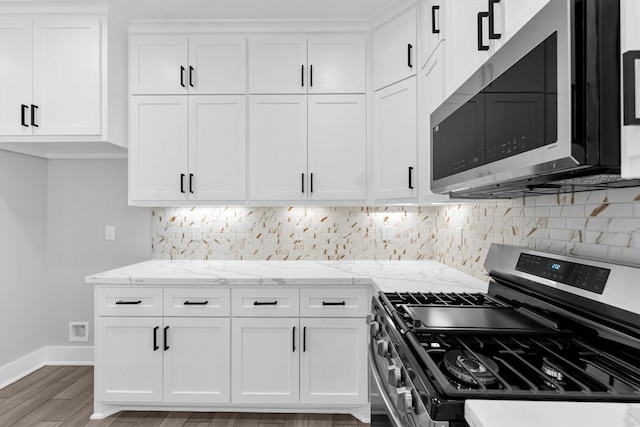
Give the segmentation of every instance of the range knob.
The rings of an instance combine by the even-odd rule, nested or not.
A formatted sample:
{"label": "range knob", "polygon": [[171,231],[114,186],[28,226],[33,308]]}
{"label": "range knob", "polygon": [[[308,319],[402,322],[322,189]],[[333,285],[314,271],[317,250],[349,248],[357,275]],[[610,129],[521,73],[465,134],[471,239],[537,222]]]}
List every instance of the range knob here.
{"label": "range knob", "polygon": [[366,324],[368,325],[375,321],[377,321],[376,315],[372,313],[368,313],[366,317]]}
{"label": "range knob", "polygon": [[413,400],[412,396],[411,391],[405,388],[397,389],[396,409],[401,412],[407,413],[411,412],[413,404]]}
{"label": "range knob", "polygon": [[374,321],[370,323],[370,335],[374,337],[376,337],[380,331],[380,326],[378,322],[376,321]]}
{"label": "range knob", "polygon": [[379,356],[386,357],[389,353],[389,341],[382,339],[381,339],[377,341],[377,352]]}
{"label": "range knob", "polygon": [[388,383],[393,386],[398,388],[401,384],[402,375],[401,368],[396,365],[390,365],[388,368]]}

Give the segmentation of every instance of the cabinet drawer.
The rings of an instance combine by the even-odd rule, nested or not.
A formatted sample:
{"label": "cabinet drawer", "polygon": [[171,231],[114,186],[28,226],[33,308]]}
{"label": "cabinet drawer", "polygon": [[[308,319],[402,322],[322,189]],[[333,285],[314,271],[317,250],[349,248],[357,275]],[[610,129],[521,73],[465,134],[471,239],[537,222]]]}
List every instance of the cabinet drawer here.
{"label": "cabinet drawer", "polygon": [[162,300],[163,298],[163,292],[162,288],[97,288],[95,296],[96,300],[96,312],[98,316],[162,316],[163,312]]}
{"label": "cabinet drawer", "polygon": [[297,288],[293,289],[279,289],[271,288],[269,289],[234,289],[232,292],[232,312],[233,316],[244,317],[299,317],[299,291]]}
{"label": "cabinet drawer", "polygon": [[368,311],[370,306],[368,290],[364,289],[319,288],[314,288],[310,289],[301,289],[300,292],[301,317],[364,317]]}
{"label": "cabinet drawer", "polygon": [[164,290],[164,316],[203,317],[225,317],[230,315],[230,289],[184,288],[168,288]]}

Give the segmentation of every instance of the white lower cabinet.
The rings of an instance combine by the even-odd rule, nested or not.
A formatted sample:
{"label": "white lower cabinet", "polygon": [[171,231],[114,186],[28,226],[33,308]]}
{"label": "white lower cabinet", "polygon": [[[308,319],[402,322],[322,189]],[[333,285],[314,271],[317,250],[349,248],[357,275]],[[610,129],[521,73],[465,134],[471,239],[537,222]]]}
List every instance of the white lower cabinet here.
{"label": "white lower cabinet", "polygon": [[302,337],[302,350],[300,354],[300,403],[307,404],[366,404],[368,400],[367,337],[366,324],[362,318],[302,318],[300,322]]}
{"label": "white lower cabinet", "polygon": [[284,404],[299,403],[299,355],[298,318],[233,318],[232,327],[232,361],[232,399],[233,403],[256,404]]}

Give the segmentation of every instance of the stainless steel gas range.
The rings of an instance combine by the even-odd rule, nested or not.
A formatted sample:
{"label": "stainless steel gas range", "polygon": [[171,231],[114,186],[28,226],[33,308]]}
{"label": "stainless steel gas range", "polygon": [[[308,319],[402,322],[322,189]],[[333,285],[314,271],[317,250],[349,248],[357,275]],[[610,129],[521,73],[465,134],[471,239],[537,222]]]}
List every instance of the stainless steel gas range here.
{"label": "stainless steel gas range", "polygon": [[640,402],[640,266],[626,266],[510,246],[493,244],[484,265],[491,278],[488,293],[380,293],[372,299],[372,313],[369,317],[370,336],[369,360],[375,384],[384,402],[383,414],[372,409],[372,426],[425,427],[465,427],[464,404],[466,399],[611,402]]}

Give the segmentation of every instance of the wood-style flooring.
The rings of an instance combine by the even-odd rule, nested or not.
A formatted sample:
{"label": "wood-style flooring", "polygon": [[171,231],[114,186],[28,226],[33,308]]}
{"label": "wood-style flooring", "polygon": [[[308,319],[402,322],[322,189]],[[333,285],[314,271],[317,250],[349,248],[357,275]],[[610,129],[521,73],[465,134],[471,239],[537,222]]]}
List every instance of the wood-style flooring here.
{"label": "wood-style flooring", "polygon": [[93,366],[46,366],[0,390],[0,427],[169,427],[345,427],[369,427],[349,415],[313,414],[283,414],[184,412],[152,412],[124,411],[103,420],[89,420],[93,410]]}

